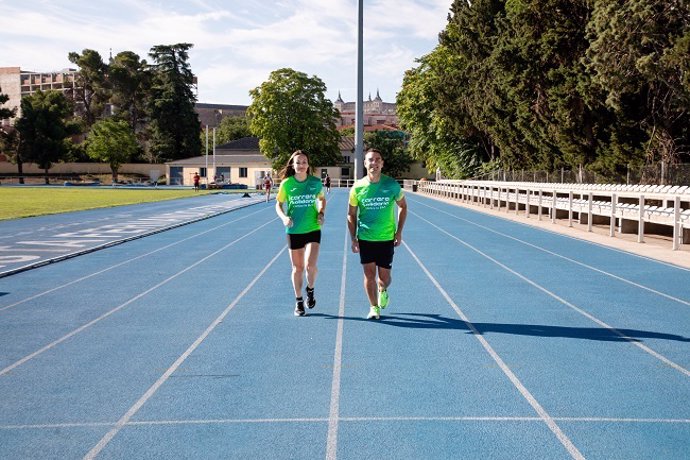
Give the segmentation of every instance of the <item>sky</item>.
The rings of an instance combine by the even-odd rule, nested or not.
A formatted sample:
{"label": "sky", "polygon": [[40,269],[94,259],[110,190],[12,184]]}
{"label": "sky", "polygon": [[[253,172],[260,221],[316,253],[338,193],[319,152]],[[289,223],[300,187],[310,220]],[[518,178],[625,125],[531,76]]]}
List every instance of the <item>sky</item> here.
{"label": "sky", "polygon": [[[121,51],[132,51],[149,62],[148,52],[154,45],[167,45],[185,42],[193,44],[189,61],[193,72],[198,78],[198,102],[237,105],[250,105],[249,91],[267,80],[271,71],[286,67],[320,78],[327,86],[326,97],[334,102],[340,92],[347,103],[356,100],[357,25],[357,0],[119,0],[0,0],[0,67],[19,67],[23,70],[49,72],[75,67],[67,58],[69,52],[90,49],[98,51],[105,60]],[[452,0],[364,0],[364,98],[375,97],[377,90],[384,101],[393,103],[400,89],[405,71],[417,66],[415,60],[432,51],[438,42],[438,34],[444,29]]]}

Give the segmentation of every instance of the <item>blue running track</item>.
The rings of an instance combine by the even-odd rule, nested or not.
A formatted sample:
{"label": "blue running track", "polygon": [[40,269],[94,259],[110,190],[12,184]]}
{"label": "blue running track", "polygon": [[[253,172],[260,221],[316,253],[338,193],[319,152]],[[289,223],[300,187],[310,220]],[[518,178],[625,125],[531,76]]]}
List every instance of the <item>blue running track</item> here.
{"label": "blue running track", "polygon": [[[690,459],[690,271],[412,194],[403,245],[396,249],[390,304],[379,322],[364,319],[368,311],[358,256],[350,253],[345,221],[347,190],[335,189],[330,193],[319,262],[317,305],[305,318],[296,318],[284,232],[271,203],[260,202],[53,263],[0,278],[0,459],[566,459]],[[0,222],[0,234],[16,234],[23,221]],[[192,205],[222,206],[222,197],[197,197]],[[150,207],[150,217],[175,210]],[[178,200],[179,211],[191,207],[189,200]],[[54,216],[56,226],[70,216]],[[42,226],[51,227],[50,218],[42,218]]]}

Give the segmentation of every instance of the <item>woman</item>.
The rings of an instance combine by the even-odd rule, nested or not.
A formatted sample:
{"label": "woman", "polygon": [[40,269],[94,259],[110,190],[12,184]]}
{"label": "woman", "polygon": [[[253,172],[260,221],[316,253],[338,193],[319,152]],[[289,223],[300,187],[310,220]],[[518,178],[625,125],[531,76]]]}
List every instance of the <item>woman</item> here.
{"label": "woman", "polygon": [[270,174],[267,174],[264,179],[264,183],[263,184],[265,191],[266,200],[264,201],[268,202],[270,199],[271,187],[272,189],[273,183]]}
{"label": "woman", "polygon": [[[303,151],[297,150],[292,154],[285,167],[280,173],[281,182],[276,199],[276,211],[286,228],[287,238],[292,266],[292,282],[295,294],[296,304],[294,312],[295,316],[305,316],[305,311],[302,290],[305,267],[307,279],[306,291],[308,308],[314,308],[316,304],[314,293],[314,286],[317,273],[317,265],[321,236],[321,225],[323,225],[326,202],[323,191],[323,186],[320,179],[312,175],[308,157]],[[283,205],[287,202],[287,210]]]}

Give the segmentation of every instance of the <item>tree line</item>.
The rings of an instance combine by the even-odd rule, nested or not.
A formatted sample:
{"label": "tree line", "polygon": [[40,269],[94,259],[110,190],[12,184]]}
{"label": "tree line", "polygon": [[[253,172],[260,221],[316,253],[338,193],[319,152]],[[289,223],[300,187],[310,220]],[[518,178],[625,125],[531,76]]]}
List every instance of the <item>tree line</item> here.
{"label": "tree line", "polygon": [[[17,165],[21,181],[23,161],[37,163],[46,173],[46,184],[51,165],[59,161],[92,160],[109,163],[115,180],[121,163],[134,160],[158,162],[190,157],[201,154],[201,146],[208,142],[194,110],[193,75],[187,63],[189,44],[153,47],[150,54],[154,62],[151,66],[132,52],[121,52],[106,65],[98,53],[92,50],[69,54],[70,61],[79,67],[74,90],[66,94],[58,91],[37,92],[23,98],[21,104],[22,114],[15,124],[15,129],[2,133],[3,149]],[[321,79],[290,68],[274,70],[265,82],[250,91],[252,102],[245,117],[225,117],[220,122],[214,137],[218,144],[254,134],[260,139],[260,151],[272,161],[274,169],[281,169],[293,151],[300,149],[308,152],[313,165],[336,165],[342,163],[339,144],[342,134],[336,129],[335,121],[339,115],[332,102],[325,97],[326,87]],[[367,133],[365,144],[381,150],[391,175],[400,175],[409,169],[412,159],[406,152],[407,136],[402,131]],[[10,118],[15,114],[4,108],[1,118]]]}
{"label": "tree line", "polygon": [[[46,184],[49,170],[55,162],[93,160],[109,163],[116,181],[118,166],[127,161],[140,161],[156,163],[199,155],[201,151],[200,122],[194,108],[196,100],[194,78],[188,60],[188,52],[193,45],[186,43],[171,45],[158,45],[150,48],[151,64],[131,51],[120,52],[106,64],[97,51],[86,49],[81,53],[70,52],[68,59],[79,68],[73,88],[62,91],[37,91],[21,99],[21,115],[16,121],[13,129],[3,129],[0,135],[1,148],[18,167],[21,182],[23,162],[35,163],[46,172]],[[16,114],[11,109],[3,109],[0,118],[10,118]],[[0,87],[0,103],[8,101]]]}
{"label": "tree line", "polygon": [[407,71],[396,104],[402,127],[410,134],[409,152],[432,168],[439,167],[446,176],[461,178],[500,168],[555,171],[561,168],[595,172],[614,181],[625,177],[626,169],[664,162],[669,165],[690,162],[690,5],[684,0],[454,0],[446,24],[433,51],[417,60],[418,66]]}

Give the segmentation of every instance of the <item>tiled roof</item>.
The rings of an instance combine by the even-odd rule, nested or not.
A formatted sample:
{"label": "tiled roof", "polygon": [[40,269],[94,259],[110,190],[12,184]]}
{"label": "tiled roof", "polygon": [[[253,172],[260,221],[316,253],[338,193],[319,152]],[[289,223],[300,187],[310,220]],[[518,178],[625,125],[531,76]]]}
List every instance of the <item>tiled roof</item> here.
{"label": "tiled roof", "polygon": [[[263,164],[270,167],[270,161],[264,156],[260,154],[250,154],[215,155],[215,164],[217,167],[228,166],[236,166],[240,164]],[[165,164],[172,166],[195,166],[202,167],[206,166],[206,156],[199,156],[195,157],[168,162]],[[208,160],[208,164],[211,166],[213,159],[212,155],[209,155]]]}
{"label": "tiled roof", "polygon": [[218,145],[216,147],[216,151],[221,150],[228,152],[231,151],[244,150],[242,151],[250,150],[254,151],[259,152],[259,139],[256,137],[246,137],[237,139],[224,144]]}
{"label": "tiled roof", "polygon": [[345,136],[340,138],[339,145],[339,150],[342,151],[354,151],[355,147],[355,144],[354,137],[349,136]]}
{"label": "tiled roof", "polygon": [[195,103],[195,107],[206,109],[234,110],[246,110],[249,106],[241,105],[230,105],[224,104],[202,103]]}
{"label": "tiled roof", "polygon": [[[364,125],[364,132],[383,131],[397,131],[401,129],[391,124],[376,124],[374,125]],[[354,128],[354,125],[346,125],[337,127],[338,130],[341,131],[348,128]]]}

